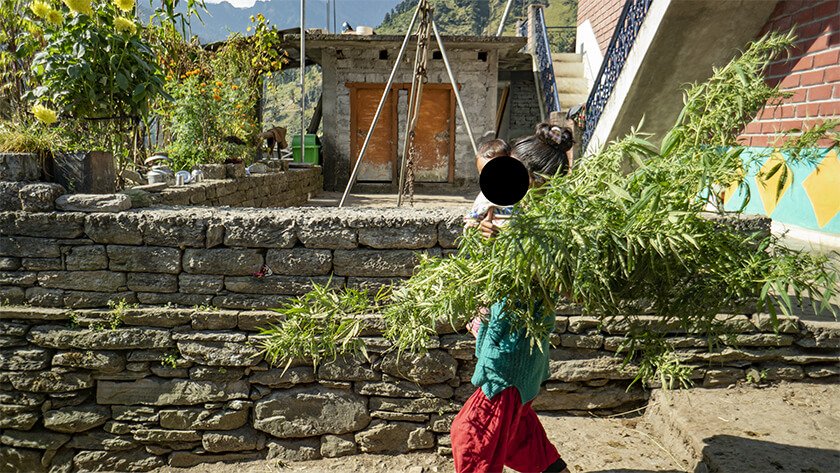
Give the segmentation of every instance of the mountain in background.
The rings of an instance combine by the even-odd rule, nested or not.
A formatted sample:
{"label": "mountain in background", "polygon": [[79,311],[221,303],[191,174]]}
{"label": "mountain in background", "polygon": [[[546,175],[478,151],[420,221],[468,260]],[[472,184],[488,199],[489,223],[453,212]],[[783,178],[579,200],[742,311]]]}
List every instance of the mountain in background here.
{"label": "mountain in background", "polygon": [[[270,24],[282,29],[300,27],[300,0],[269,0],[267,1],[258,1],[251,8],[238,8],[226,2],[215,4],[206,3],[207,12],[201,12],[201,21],[191,19],[192,34],[197,35],[204,44],[223,40],[232,32],[245,34],[252,15],[263,14]],[[353,26],[363,25],[375,27],[380,24],[387,12],[400,2],[398,0],[334,0],[329,3],[336,6],[336,23],[339,28],[344,20]],[[306,7],[306,28],[327,28],[327,3],[323,0],[308,0]],[[149,17],[147,4],[141,8],[143,17]],[[330,11],[330,26],[332,26],[332,11]]]}
{"label": "mountain in background", "polygon": [[[476,35],[495,34],[505,7],[508,0],[429,0],[434,8],[435,21],[442,34],[459,35]],[[504,34],[513,35],[516,20],[527,17],[527,5],[533,3],[548,4],[545,13],[547,26],[576,26],[577,0],[515,0],[507,19]],[[385,15],[383,22],[376,31],[381,34],[404,34],[417,5],[417,0],[403,0]]]}

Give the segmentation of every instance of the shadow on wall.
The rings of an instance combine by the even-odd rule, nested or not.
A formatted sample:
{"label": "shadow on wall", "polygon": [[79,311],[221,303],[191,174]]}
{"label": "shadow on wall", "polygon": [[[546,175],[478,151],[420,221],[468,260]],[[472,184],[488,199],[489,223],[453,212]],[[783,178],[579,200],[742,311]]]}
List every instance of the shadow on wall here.
{"label": "shadow on wall", "polygon": [[[840,471],[840,450],[832,450],[789,445],[729,435],[716,435],[704,440],[705,446],[702,453],[703,461],[695,467],[694,473],[732,472],[749,473],[784,472],[829,473]],[[780,428],[782,428],[784,419],[780,419]],[[816,430],[814,436],[821,435]]]}

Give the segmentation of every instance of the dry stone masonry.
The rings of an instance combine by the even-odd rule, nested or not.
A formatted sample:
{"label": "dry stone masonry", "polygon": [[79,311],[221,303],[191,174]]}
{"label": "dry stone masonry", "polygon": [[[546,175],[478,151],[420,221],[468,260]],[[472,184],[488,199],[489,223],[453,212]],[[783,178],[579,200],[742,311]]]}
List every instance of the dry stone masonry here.
{"label": "dry stone masonry", "polygon": [[[278,458],[289,461],[341,456],[364,452],[397,453],[424,449],[450,453],[449,427],[456,412],[475,388],[469,382],[475,362],[473,337],[443,326],[426,354],[396,356],[376,328],[376,316],[367,316],[366,341],[370,358],[341,357],[315,368],[304,359],[285,370],[267,365],[258,352],[259,329],[279,320],[276,312],[264,311],[153,307],[115,310],[4,306],[0,314],[0,471],[145,471],[166,465],[185,467],[207,462]],[[768,380],[837,381],[840,333],[836,325],[784,317],[776,333],[767,314],[730,314],[717,317],[731,334],[710,352],[702,334],[686,334],[676,326],[669,329],[683,362],[695,368],[695,383],[708,387],[725,386],[744,379],[751,370]],[[648,400],[648,392],[637,386],[626,389],[637,370],[616,353],[625,332],[635,325],[657,323],[651,318],[617,319],[603,324],[572,309],[558,312],[550,364],[551,377],[534,403],[536,410],[569,413],[588,411],[614,412],[637,408]]]}
{"label": "dry stone masonry", "polygon": [[[422,450],[450,453],[449,425],[474,388],[469,382],[475,363],[473,338],[442,323],[428,353],[397,356],[381,333],[382,321],[377,315],[364,316],[364,338],[370,358],[339,358],[314,368],[308,360],[297,360],[286,370],[268,365],[259,354],[260,329],[279,321],[279,314],[264,309],[278,306],[284,298],[304,292],[315,282],[371,288],[411,275],[419,252],[442,256],[453,252],[461,229],[461,211],[296,208],[290,209],[190,208],[137,209],[113,213],[51,212],[0,212],[0,385],[0,471],[146,471],[166,465],[186,467],[208,462],[278,458],[288,461],[342,456],[363,452],[395,453]],[[695,384],[720,388],[748,378],[837,382],[840,339],[838,324],[787,317],[774,329],[769,316],[744,307],[716,317],[727,334],[710,351],[706,337],[646,315],[601,322],[571,305],[558,310],[550,364],[551,376],[534,405],[537,410],[568,413],[625,411],[645,404],[649,394],[637,384],[627,389],[638,368],[624,363],[618,351],[627,331],[656,325],[668,332],[684,364],[695,367]]]}

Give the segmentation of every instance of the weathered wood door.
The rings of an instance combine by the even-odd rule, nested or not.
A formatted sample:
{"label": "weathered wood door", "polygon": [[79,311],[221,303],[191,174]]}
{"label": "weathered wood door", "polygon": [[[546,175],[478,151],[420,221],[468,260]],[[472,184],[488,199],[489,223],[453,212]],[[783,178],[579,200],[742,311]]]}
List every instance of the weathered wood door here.
{"label": "weathered wood door", "polygon": [[[414,145],[416,161],[415,182],[452,182],[454,178],[455,122],[455,101],[451,86],[444,84],[424,84]],[[399,175],[397,158],[403,144],[398,141],[399,118],[407,112],[396,105],[399,90],[409,91],[411,84],[394,84],[389,94],[359,171],[358,182],[397,182]],[[348,83],[346,87],[350,90],[351,120],[351,167],[355,164],[384,89],[384,84]]]}
{"label": "weathered wood door", "polygon": [[415,181],[420,182],[448,182],[453,168],[452,163],[454,156],[454,102],[451,87],[447,85],[425,84],[422,95],[415,138],[416,164],[415,171]]}
{"label": "weathered wood door", "polygon": [[[357,179],[358,181],[375,182],[392,182],[396,177],[397,135],[397,122],[395,92],[393,88],[389,94],[365,154]],[[384,90],[384,84],[347,84],[350,92],[351,134],[351,169],[355,165]]]}

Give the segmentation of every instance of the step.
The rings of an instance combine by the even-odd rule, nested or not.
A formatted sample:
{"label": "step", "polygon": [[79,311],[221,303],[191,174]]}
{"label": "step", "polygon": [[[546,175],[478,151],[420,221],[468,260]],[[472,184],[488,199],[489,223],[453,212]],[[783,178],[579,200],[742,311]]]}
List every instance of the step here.
{"label": "step", "polygon": [[571,62],[582,62],[582,54],[574,53],[552,53],[552,61]]}
{"label": "step", "polygon": [[553,68],[556,76],[569,77],[583,77],[584,71],[584,67],[582,62],[573,62],[553,61]]}
{"label": "step", "polygon": [[588,94],[572,94],[558,93],[559,98],[561,105],[563,111],[567,110],[572,107],[581,104],[586,103],[588,98]]}
{"label": "step", "polygon": [[557,87],[558,93],[573,94],[584,94],[588,93],[587,80],[581,77],[569,77],[555,76],[555,80]]}
{"label": "step", "polygon": [[835,472],[840,461],[840,454],[837,450],[837,440],[840,436],[840,384],[782,383],[776,386],[760,388],[749,385],[739,385],[729,389],[713,389],[695,388],[679,391],[656,390],[651,396],[644,418],[647,429],[675,459],[695,472],[725,472],[752,473],[777,472]]}

